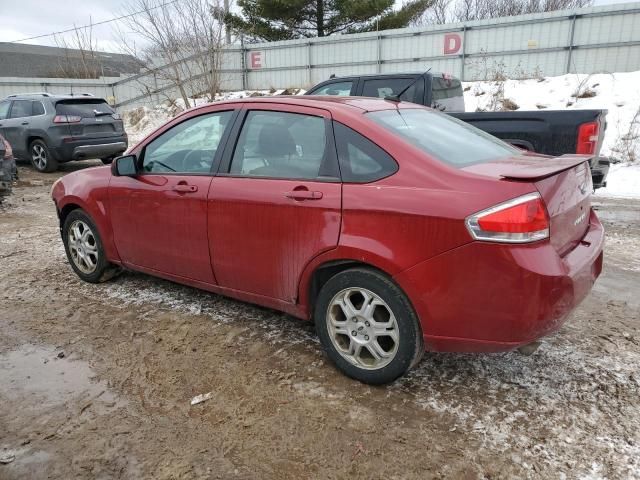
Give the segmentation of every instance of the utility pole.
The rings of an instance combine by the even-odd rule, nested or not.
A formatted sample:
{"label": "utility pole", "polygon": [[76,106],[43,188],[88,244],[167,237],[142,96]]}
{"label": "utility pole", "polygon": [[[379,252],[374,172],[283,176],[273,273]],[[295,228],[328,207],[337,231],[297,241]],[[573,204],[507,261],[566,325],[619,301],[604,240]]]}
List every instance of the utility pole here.
{"label": "utility pole", "polygon": [[[227,25],[225,25],[226,44],[229,45],[231,44],[231,32]],[[230,0],[224,0],[224,12],[225,16],[229,14],[230,6]]]}

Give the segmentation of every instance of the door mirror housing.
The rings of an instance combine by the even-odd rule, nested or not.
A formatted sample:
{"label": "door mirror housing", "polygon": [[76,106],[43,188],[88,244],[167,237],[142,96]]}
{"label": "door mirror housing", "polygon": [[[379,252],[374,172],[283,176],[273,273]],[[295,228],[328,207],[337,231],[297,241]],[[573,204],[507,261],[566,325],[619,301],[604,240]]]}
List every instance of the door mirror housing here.
{"label": "door mirror housing", "polygon": [[112,174],[115,176],[128,176],[130,177],[138,175],[137,166],[137,159],[136,155],[126,155],[117,158],[113,161],[112,166]]}

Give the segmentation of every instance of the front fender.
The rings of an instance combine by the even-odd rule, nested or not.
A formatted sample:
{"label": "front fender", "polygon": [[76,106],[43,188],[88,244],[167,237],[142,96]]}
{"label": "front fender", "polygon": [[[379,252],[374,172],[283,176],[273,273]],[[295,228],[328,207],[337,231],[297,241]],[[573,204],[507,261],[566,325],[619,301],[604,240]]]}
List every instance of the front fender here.
{"label": "front fender", "polygon": [[98,167],[84,170],[67,175],[54,183],[51,194],[61,221],[61,229],[63,220],[70,210],[79,208],[89,215],[95,224],[103,244],[106,256],[109,261],[118,264],[122,263],[115,245],[112,227],[108,214],[109,208],[109,201],[108,190],[110,176],[105,178],[105,172],[109,174],[109,167]]}

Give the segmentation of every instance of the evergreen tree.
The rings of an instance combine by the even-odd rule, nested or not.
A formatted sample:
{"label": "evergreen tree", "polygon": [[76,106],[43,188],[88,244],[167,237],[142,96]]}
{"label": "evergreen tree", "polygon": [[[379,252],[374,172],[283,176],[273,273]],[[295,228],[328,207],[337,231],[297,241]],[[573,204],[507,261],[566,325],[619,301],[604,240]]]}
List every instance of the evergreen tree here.
{"label": "evergreen tree", "polygon": [[398,9],[394,9],[394,0],[238,0],[238,5],[242,11],[242,16],[229,13],[225,16],[225,22],[231,29],[241,32],[251,38],[268,41],[327,36],[334,34],[351,33],[406,27],[419,18],[430,7],[434,0],[410,0]]}

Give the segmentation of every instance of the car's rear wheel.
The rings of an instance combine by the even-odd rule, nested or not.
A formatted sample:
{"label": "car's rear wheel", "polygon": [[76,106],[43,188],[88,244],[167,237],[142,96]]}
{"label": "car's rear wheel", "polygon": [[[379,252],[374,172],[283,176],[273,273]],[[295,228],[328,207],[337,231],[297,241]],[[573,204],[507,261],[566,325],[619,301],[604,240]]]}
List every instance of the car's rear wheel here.
{"label": "car's rear wheel", "polygon": [[54,171],[58,168],[58,163],[52,156],[47,145],[43,140],[37,139],[30,144],[30,148],[31,162],[35,169],[41,172],[49,173]]}
{"label": "car's rear wheel", "polygon": [[91,218],[83,210],[77,209],[69,213],[64,221],[62,235],[66,253],[70,264],[75,272],[82,280],[92,283],[100,283],[108,280],[120,271],[117,267],[109,263],[106,257],[102,242],[97,229]]}
{"label": "car's rear wheel", "polygon": [[422,335],[418,319],[407,297],[393,281],[383,274],[373,270],[358,268],[344,271],[329,279],[319,293],[314,311],[314,316],[317,332],[327,355],[346,375],[363,382],[373,384],[383,384],[391,382],[404,374],[419,362],[424,352]]}

